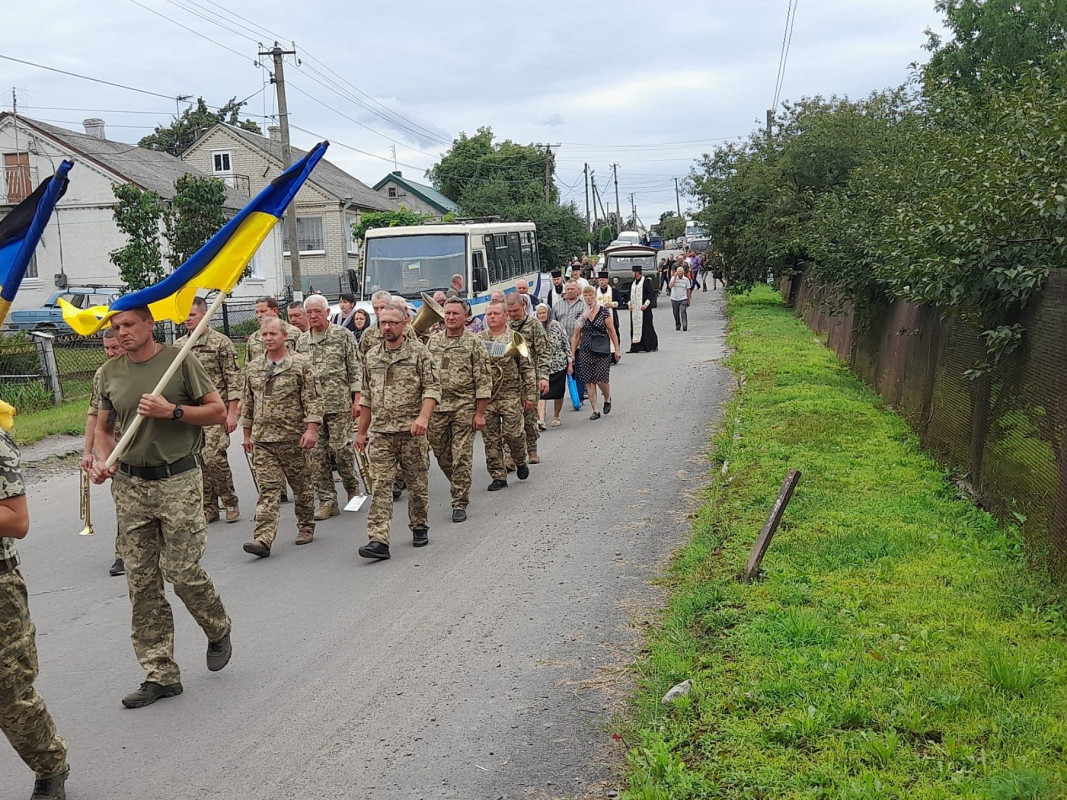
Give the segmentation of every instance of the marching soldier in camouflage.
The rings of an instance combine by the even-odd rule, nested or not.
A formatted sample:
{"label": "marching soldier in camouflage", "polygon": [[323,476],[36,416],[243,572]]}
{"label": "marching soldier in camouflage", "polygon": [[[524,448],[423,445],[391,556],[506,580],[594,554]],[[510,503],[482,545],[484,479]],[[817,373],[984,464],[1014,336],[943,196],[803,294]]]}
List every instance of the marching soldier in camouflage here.
{"label": "marching soldier in camouflage", "polygon": [[[279,305],[277,299],[271,296],[267,296],[257,300],[254,306],[256,318],[261,327],[264,320],[268,318],[275,318],[280,319]],[[260,329],[249,336],[246,342],[246,364],[263,355],[264,348]],[[296,327],[282,320],[286,333],[286,343],[290,352],[295,352],[297,342],[301,331]]]}
{"label": "marching soldier in camouflage", "polygon": [[409,491],[408,514],[415,547],[428,545],[428,458],[426,434],[434,408],[441,398],[440,382],[433,358],[423,344],[405,337],[404,332],[409,318],[403,301],[388,304],[377,314],[384,341],[367,352],[364,364],[357,450],[366,451],[369,431],[375,435],[369,456],[373,487],[372,502],[367,521],[369,543],[358,550],[362,558],[389,559],[389,534],[393,511],[392,486],[398,471],[403,475]]}
{"label": "marching soldier in camouflage", "polygon": [[[515,293],[507,294],[505,301],[509,328],[521,334],[525,340],[530,350],[530,359],[535,369],[538,398],[548,391],[548,379],[551,360],[551,349],[545,329],[536,316],[527,315],[525,302],[522,295]],[[527,463],[532,464],[540,463],[537,447],[539,436],[536,402],[533,408],[524,411],[524,423],[527,458]]]}
{"label": "marching soldier in camouflage", "polygon": [[[507,486],[504,449],[507,445],[515,458],[517,478],[524,481],[529,475],[529,468],[526,462],[526,443],[523,418],[523,412],[536,407],[537,383],[532,360],[517,353],[509,357],[491,358],[493,381],[492,397],[487,409],[486,427],[483,431],[486,462],[492,481],[488,487],[489,491],[497,491]],[[510,344],[514,333],[507,327],[504,302],[492,301],[484,312],[488,329],[476,335],[485,341]]]}
{"label": "marching soldier in camouflage", "polygon": [[[382,333],[379,320],[380,311],[394,301],[404,304],[406,312],[406,302],[401,298],[393,298],[387,291],[377,291],[372,295],[371,302],[375,317],[375,324],[365,330],[358,345],[361,360],[365,361],[366,355],[371,348],[382,343]],[[405,487],[403,477],[398,475],[392,489],[394,499],[399,499]],[[405,325],[403,335],[406,339],[414,341],[418,338],[414,330]]]}
{"label": "marching soldier in camouflage", "polygon": [[354,436],[354,419],[358,419],[360,386],[362,367],[354,337],[348,330],[329,322],[328,302],[322,296],[314,295],[306,299],[305,306],[310,330],[301,334],[296,351],[308,359],[317,381],[323,413],[316,446],[309,456],[313,482],[320,504],[314,515],[317,521],[340,515],[331,460],[340,475],[349,500],[359,492],[359,480],[355,470],[352,444]]}
{"label": "marching soldier in camouflage", "polygon": [[29,615],[27,587],[18,568],[19,561],[15,541],[26,536],[30,522],[18,448],[6,431],[0,429],[0,728],[15,750],[37,777],[32,797],[41,800],[63,800],[66,796],[64,787],[69,771],[67,764],[67,744],[58,735],[54,722],[43,700],[32,685],[39,672],[34,626]]}
{"label": "marching soldier in camouflage", "polygon": [[476,432],[484,429],[486,422],[485,414],[492,390],[488,353],[482,341],[465,328],[468,306],[462,299],[455,297],[444,301],[444,330],[431,336],[427,346],[437,366],[441,381],[441,401],[435,408],[430,420],[428,439],[439,466],[451,484],[452,522],[463,522],[467,519],[466,509],[469,502],[474,444]]}
{"label": "marching soldier in camouflage", "polygon": [[[226,422],[222,425],[205,427],[204,432],[204,443],[201,453],[203,465],[205,518],[209,524],[221,518],[217,507],[220,499],[225,510],[226,523],[235,523],[241,515],[227,455],[231,432],[236,430],[241,392],[241,377],[235,348],[230,339],[209,327],[192,347],[192,351],[219,392],[227,408]],[[188,334],[175,340],[174,346],[182,347],[208,310],[206,300],[196,297],[184,325]]]}
{"label": "marching soldier in camouflage", "polygon": [[281,320],[265,320],[261,329],[265,351],[263,356],[247,364],[242,403],[243,448],[250,453],[260,492],[256,510],[254,540],[243,545],[244,551],[265,559],[269,554],[278,529],[280,497],[286,481],[293,487],[298,530],[297,545],[313,542],[315,528],[314,509],[314,491],[306,452],[315,447],[322,418],[322,406],[314,373],[305,356],[288,352]]}
{"label": "marching soldier in camouflage", "polygon": [[[88,473],[92,466],[93,456],[92,455],[99,409],[99,383],[100,369],[98,369],[93,378],[85,431],[81,468]],[[125,352],[115,336],[114,330],[110,328],[105,328],[102,333],[102,341],[106,356],[110,359],[121,355]],[[125,571],[124,565],[118,550],[118,533],[116,529],[116,544],[115,557],[113,563],[109,569],[109,575],[115,577],[124,575]],[[116,436],[121,438],[121,431],[116,428]]]}
{"label": "marching soldier in camouflage", "polygon": [[[154,318],[147,307],[116,313],[110,322],[126,354],[106,362],[100,372],[100,403],[90,476],[97,485],[111,478],[119,530],[119,550],[124,560],[132,609],[132,644],[147,678],[138,689],[121,700],[126,708],[139,708],[182,693],[179,668],[173,657],[174,626],[172,612],[163,590],[168,581],[208,638],[206,665],[211,672],[223,669],[231,658],[231,622],[213,583],[200,564],[207,543],[199,455],[204,427],[224,423],[227,408],[197,359],[185,358],[159,395],[149,394],[176,360],[180,349],[153,342]],[[127,430],[138,414],[146,418],[115,466],[105,466],[115,447],[115,426]]]}

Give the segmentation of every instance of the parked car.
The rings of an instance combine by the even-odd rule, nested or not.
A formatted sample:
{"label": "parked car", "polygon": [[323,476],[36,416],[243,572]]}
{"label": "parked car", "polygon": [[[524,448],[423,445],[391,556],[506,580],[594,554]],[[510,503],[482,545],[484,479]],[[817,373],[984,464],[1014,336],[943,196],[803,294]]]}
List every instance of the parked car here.
{"label": "parked car", "polygon": [[8,314],[6,322],[17,330],[28,331],[45,331],[53,333],[71,333],[72,329],[63,321],[62,312],[58,302],[61,299],[80,309],[96,306],[106,306],[123,293],[123,288],[95,285],[68,286],[52,294],[41,308],[12,311]]}

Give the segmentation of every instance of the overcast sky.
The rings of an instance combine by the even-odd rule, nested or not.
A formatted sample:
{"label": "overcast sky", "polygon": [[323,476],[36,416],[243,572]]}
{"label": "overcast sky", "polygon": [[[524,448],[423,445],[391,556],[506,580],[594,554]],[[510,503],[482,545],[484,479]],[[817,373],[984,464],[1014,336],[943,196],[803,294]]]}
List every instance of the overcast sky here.
{"label": "overcast sky", "polygon": [[[419,180],[455,135],[489,125],[499,139],[559,144],[557,182],[564,200],[574,199],[584,214],[583,163],[588,162],[604,195],[615,206],[610,164],[617,161],[622,205],[634,192],[640,218],[648,224],[675,204],[673,177],[685,177],[694,159],[725,138],[746,134],[762,121],[773,99],[789,0],[677,0],[665,3],[540,0],[536,3],[408,0],[390,4],[222,0],[34,0],[31,13],[8,14],[0,34],[0,53],[164,95],[159,98],[0,60],[2,107],[10,110],[12,87],[18,91],[20,113],[80,130],[85,116],[104,117],[109,139],[133,142],[174,116],[177,95],[203,96],[210,105],[251,96],[246,112],[265,127],[276,108],[267,69],[256,65],[257,42],[295,44],[302,65],[290,56],[285,67],[291,119],[294,143],[305,148],[323,137],[333,142],[327,157],[370,185],[392,169],[392,145],[403,174]],[[798,0],[781,99],[817,94],[858,96],[906,81],[911,63],[925,60],[923,29],[940,25],[931,0]]]}

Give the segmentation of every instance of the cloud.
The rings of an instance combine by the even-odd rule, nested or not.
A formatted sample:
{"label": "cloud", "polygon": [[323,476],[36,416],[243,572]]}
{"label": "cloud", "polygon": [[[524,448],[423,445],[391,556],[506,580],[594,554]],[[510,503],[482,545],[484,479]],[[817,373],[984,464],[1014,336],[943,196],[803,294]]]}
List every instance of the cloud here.
{"label": "cloud", "polygon": [[565,125],[565,121],[561,115],[557,113],[554,113],[547,117],[537,121],[538,125],[550,127],[557,127]]}

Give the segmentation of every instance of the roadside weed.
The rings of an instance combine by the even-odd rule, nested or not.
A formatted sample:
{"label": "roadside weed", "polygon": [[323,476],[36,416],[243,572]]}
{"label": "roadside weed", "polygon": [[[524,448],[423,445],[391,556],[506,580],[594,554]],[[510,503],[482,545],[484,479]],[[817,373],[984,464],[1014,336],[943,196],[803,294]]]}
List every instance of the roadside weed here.
{"label": "roadside weed", "polygon": [[[960,497],[948,474],[923,453],[908,426],[852,375],[769,290],[730,298],[732,369],[746,379],[724,411],[724,423],[714,440],[712,480],[694,520],[691,542],[673,558],[667,579],[673,596],[637,670],[640,689],[626,728],[632,734],[626,798],[632,800],[718,798],[922,798],[1049,798],[1067,798],[1067,632],[1062,591],[1027,566],[1015,526],[1004,526]],[[799,468],[804,475],[763,564],[762,580],[745,585],[736,580],[782,480],[789,468]],[[695,684],[690,696],[665,708],[658,701],[671,685],[687,678]]]}

